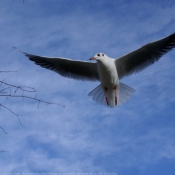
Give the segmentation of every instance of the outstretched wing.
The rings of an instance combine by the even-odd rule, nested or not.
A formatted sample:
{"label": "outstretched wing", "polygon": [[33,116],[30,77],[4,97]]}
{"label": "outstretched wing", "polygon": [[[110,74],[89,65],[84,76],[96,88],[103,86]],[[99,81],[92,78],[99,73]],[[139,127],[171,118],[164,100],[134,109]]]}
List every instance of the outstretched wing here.
{"label": "outstretched wing", "polygon": [[97,64],[95,63],[83,61],[73,60],[68,59],[64,58],[53,58],[49,57],[41,56],[34,55],[23,52],[31,61],[35,62],[35,64],[39,65],[42,67],[52,70],[65,77],[71,78],[79,80],[92,81],[98,81],[100,80],[97,68]]}
{"label": "outstretched wing", "polygon": [[130,75],[130,74],[139,72],[148,66],[154,63],[160,59],[161,57],[162,56],[175,47],[175,32],[174,34],[154,42],[150,43],[147,44],[137,50],[134,51],[121,57],[120,58],[115,60],[116,66],[118,73],[119,79],[123,78],[125,76]]}

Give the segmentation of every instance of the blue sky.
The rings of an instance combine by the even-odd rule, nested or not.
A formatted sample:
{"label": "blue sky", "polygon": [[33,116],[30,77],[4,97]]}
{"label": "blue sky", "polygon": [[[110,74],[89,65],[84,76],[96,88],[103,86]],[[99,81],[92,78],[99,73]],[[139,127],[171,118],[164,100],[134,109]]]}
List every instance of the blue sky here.
{"label": "blue sky", "polygon": [[100,173],[117,173],[117,175],[165,175],[163,174],[174,175],[175,169],[175,114],[174,110],[175,102],[175,58],[175,49],[168,53],[158,62],[138,74],[120,80],[136,90],[131,99],[121,106],[113,109],[98,104],[86,95],[100,83],[96,82],[84,82],[64,78],[54,72],[39,67],[32,63],[22,54],[12,48],[15,46],[26,52],[39,55],[56,56],[80,60],[88,60],[98,52],[102,52],[111,57],[116,58],[134,50],[149,42],[162,38],[175,32],[175,4],[174,0],[164,1],[131,1],[121,0],[117,1],[101,0],[25,0],[25,4],[20,0],[0,1],[0,57],[1,61],[0,70],[17,70],[17,73],[0,73],[0,80],[4,79],[12,84],[34,87],[38,90],[38,97],[65,105],[65,109],[57,106],[41,104],[37,110],[37,102],[25,99],[0,99],[0,102],[9,107],[19,115],[23,126],[20,126],[16,117],[1,107],[0,112],[0,126],[4,128],[8,134],[4,134],[0,129],[0,149],[9,151],[0,155],[0,172],[45,172],[89,173],[93,172]]}

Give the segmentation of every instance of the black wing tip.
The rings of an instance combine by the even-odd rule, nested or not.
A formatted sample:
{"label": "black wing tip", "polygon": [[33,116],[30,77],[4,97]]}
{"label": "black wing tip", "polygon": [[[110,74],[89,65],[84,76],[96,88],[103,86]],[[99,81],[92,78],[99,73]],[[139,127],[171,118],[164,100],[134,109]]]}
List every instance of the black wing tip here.
{"label": "black wing tip", "polygon": [[[36,57],[40,57],[42,56],[33,55],[22,51],[18,48],[14,46],[13,47],[13,48],[22,53],[31,60],[32,58]],[[32,61],[33,61],[33,60],[32,59]]]}
{"label": "black wing tip", "polygon": [[18,51],[23,53],[20,49],[14,46],[13,47],[14,49]]}
{"label": "black wing tip", "polygon": [[22,53],[26,56],[28,57],[32,54],[29,54],[20,50],[20,49],[14,46],[13,47],[13,48]]}

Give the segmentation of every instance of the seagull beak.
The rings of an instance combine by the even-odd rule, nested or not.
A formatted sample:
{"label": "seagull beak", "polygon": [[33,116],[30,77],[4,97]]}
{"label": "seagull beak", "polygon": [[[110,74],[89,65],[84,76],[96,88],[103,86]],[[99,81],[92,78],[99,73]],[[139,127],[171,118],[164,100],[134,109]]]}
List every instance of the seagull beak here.
{"label": "seagull beak", "polygon": [[88,60],[95,60],[95,57],[93,57]]}

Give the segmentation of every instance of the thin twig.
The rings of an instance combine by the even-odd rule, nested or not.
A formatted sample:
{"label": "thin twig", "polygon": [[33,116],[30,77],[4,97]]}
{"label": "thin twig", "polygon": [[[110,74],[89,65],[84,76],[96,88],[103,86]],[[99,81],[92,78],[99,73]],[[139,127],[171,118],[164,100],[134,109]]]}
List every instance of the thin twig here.
{"label": "thin twig", "polygon": [[[64,108],[65,108],[65,106],[58,103],[50,102],[42,100],[38,98],[37,99],[37,94],[35,97],[31,97],[23,94],[25,93],[23,92],[29,92],[31,93],[36,92],[36,89],[31,87],[25,86],[18,86],[10,84],[5,82],[5,80],[1,81],[0,82],[0,86],[4,85],[7,86],[0,90],[0,97],[6,97],[7,100],[9,97],[18,98],[26,98],[38,101],[37,109],[38,108],[39,110],[39,106],[41,102],[47,104],[52,104],[60,106]],[[17,117],[20,124],[22,127],[22,124],[19,117],[19,114],[18,114],[13,111],[8,107],[0,103],[0,107],[3,107],[4,108],[13,114]],[[19,90],[23,91],[22,92],[22,95],[16,95]],[[2,127],[1,129],[6,133],[4,129]]]}
{"label": "thin twig", "polygon": [[6,88],[2,89],[1,88],[0,93],[6,94],[4,93],[8,93],[7,92],[3,92],[6,90],[11,88],[9,87]]}
{"label": "thin twig", "polygon": [[52,102],[48,102],[37,98],[35,97],[31,97],[23,95],[14,95],[8,94],[4,95],[5,94],[1,95],[0,96],[9,97],[15,97],[26,98],[38,101],[38,102],[42,102],[46,104],[52,104],[60,106],[64,108],[65,108],[65,106],[61,104]]}
{"label": "thin twig", "polygon": [[3,131],[5,134],[9,134],[1,127],[0,127]]}
{"label": "thin twig", "polygon": [[[20,86],[12,85],[7,83],[3,80],[4,81],[0,81],[1,84],[4,84],[8,86],[16,88],[22,90],[26,92],[36,92],[36,89],[31,87],[25,86]],[[29,89],[31,90],[26,90]],[[25,88],[26,88],[26,89],[25,90]]]}
{"label": "thin twig", "polygon": [[20,124],[22,127],[22,123],[21,122],[18,114],[14,112],[9,108],[5,106],[0,103],[0,107],[1,106],[9,111],[17,117]]}

